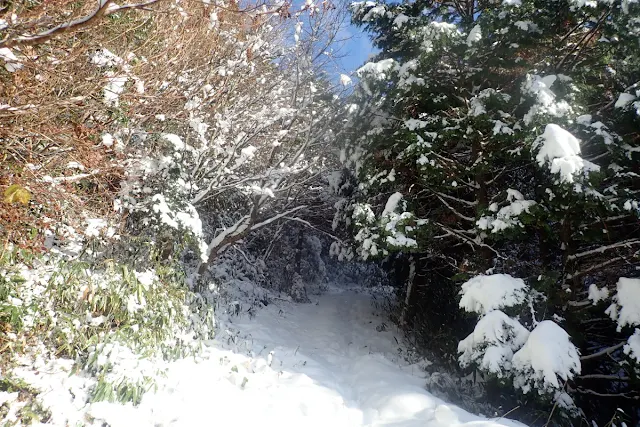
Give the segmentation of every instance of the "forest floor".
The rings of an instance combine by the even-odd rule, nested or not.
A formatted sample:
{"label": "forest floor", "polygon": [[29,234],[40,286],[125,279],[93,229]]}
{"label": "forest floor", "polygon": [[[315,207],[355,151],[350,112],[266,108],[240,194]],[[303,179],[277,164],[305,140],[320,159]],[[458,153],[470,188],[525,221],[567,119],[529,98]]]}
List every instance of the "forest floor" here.
{"label": "forest floor", "polygon": [[420,363],[407,363],[409,352],[396,328],[386,324],[386,318],[373,307],[371,292],[361,289],[334,289],[323,295],[312,297],[312,303],[302,304],[277,300],[250,316],[243,309],[220,327],[216,340],[207,344],[202,357],[184,359],[166,364],[166,377],[160,379],[158,390],[147,392],[138,406],[104,402],[89,404],[81,403],[87,387],[82,377],[70,376],[64,363],[48,364],[37,371],[24,371],[25,380],[42,390],[40,398],[51,411],[50,423],[60,425],[153,426],[319,426],[328,427],[351,426],[435,427],[444,426],[517,426],[522,424],[506,419],[491,420],[469,413],[430,394],[425,388],[425,375]]}

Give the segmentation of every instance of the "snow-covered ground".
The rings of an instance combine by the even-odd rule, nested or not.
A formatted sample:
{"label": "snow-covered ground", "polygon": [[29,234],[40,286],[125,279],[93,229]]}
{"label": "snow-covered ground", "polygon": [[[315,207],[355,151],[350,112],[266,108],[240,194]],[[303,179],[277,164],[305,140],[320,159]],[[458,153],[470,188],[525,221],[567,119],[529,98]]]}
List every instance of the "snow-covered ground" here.
{"label": "snow-covered ground", "polygon": [[[407,364],[402,356],[406,352],[393,328],[381,328],[384,318],[376,315],[369,293],[352,289],[332,291],[315,299],[311,304],[299,304],[278,300],[259,311],[251,318],[245,314],[234,317],[220,332],[216,341],[207,347],[203,359],[185,359],[169,364],[166,377],[157,391],[147,393],[138,407],[102,402],[82,407],[80,403],[85,390],[81,380],[60,371],[56,374],[47,374],[45,369],[29,379],[44,388],[43,401],[53,404],[53,422],[63,425],[67,419],[76,420],[69,425],[107,422],[110,426],[289,426],[386,426],[403,427],[472,426],[477,427],[522,425],[506,419],[491,420],[470,414],[429,394],[425,389],[420,366]],[[71,396],[76,396],[76,405],[72,404]]]}

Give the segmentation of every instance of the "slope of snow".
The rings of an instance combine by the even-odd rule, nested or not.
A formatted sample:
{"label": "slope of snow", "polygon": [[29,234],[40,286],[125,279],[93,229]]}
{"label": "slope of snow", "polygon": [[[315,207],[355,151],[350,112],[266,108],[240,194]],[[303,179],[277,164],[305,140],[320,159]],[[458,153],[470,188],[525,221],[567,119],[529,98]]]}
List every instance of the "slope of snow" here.
{"label": "slope of snow", "polygon": [[205,350],[203,358],[181,360],[167,364],[166,378],[162,379],[158,390],[147,393],[138,407],[105,402],[82,405],[87,386],[79,376],[71,376],[58,366],[57,372],[41,369],[29,375],[29,381],[39,386],[55,405],[53,418],[56,425],[64,425],[65,417],[71,420],[92,419],[96,426],[104,422],[111,426],[207,426],[226,425],[249,426],[379,426],[412,427],[468,426],[481,427],[522,425],[506,419],[490,420],[470,414],[429,394],[424,388],[425,380],[420,366],[404,362],[405,349],[400,343],[400,335],[381,326],[385,318],[374,314],[369,293],[347,290],[323,295],[311,304],[298,304],[277,300],[250,318],[244,314],[232,318]]}

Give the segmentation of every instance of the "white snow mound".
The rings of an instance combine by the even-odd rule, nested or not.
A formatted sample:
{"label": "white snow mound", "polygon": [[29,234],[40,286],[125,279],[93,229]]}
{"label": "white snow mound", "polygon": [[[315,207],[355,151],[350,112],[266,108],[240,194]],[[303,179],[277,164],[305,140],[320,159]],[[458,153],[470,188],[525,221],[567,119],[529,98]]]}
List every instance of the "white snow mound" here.
{"label": "white snow mound", "polygon": [[544,166],[548,160],[550,163],[550,171],[553,173],[559,173],[561,182],[573,182],[575,175],[583,170],[598,170],[598,166],[584,160],[579,156],[580,152],[580,144],[578,139],[572,134],[556,124],[548,124],[544,132],[537,140],[542,145],[536,157],[539,166]]}
{"label": "white snow mound", "polygon": [[492,373],[500,377],[505,376],[506,372],[511,369],[512,359],[515,351],[522,347],[529,335],[529,331],[516,320],[497,310],[490,312],[479,320],[472,333],[459,343],[457,352],[462,353],[459,358],[460,364],[465,367],[475,363],[481,369]]}
{"label": "white snow mound", "polygon": [[581,369],[581,364],[578,350],[571,342],[566,331],[554,322],[547,319],[539,323],[530,334],[525,344],[513,357],[513,369],[518,373],[514,379],[514,387],[522,389],[524,393],[528,393],[533,386],[539,393],[550,392],[562,388],[562,384],[557,380],[560,378],[565,381],[580,373]]}
{"label": "white snow mound", "polygon": [[467,312],[474,312],[483,315],[492,311],[521,304],[525,299],[529,289],[522,279],[513,277],[507,274],[494,274],[492,275],[480,275],[473,278],[463,284],[460,293],[462,296],[459,306]]}
{"label": "white snow mound", "polygon": [[382,215],[383,216],[394,213],[397,208],[398,204],[401,200],[403,196],[401,192],[396,192],[389,197],[387,201],[383,212]]}
{"label": "white snow mound", "polygon": [[617,330],[621,331],[624,326],[640,326],[640,279],[636,278],[626,278],[620,277],[617,283],[617,293],[613,298],[613,302],[605,312],[615,321],[619,324]]}

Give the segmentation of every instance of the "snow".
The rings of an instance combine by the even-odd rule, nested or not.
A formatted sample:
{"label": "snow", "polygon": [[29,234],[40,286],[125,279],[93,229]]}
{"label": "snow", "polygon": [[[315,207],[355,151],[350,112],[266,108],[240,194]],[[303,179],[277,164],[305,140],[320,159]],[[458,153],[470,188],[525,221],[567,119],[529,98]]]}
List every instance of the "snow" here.
{"label": "snow", "polygon": [[348,75],[344,74],[340,74],[340,82],[344,87],[348,86],[352,84],[352,80]]}
{"label": "snow", "polygon": [[123,64],[124,60],[107,49],[103,48],[95,52],[91,57],[91,62],[99,67],[111,67]]}
{"label": "snow", "polygon": [[410,18],[404,14],[400,13],[396,17],[393,22],[394,27],[398,28],[398,29],[402,27],[405,23],[409,22]]}
{"label": "snow", "polygon": [[487,113],[486,109],[485,104],[488,99],[492,97],[496,98],[504,102],[508,102],[510,99],[510,95],[499,92],[491,88],[487,88],[478,93],[478,94],[470,99],[469,104],[470,105],[469,114],[474,117]]}
{"label": "snow", "polygon": [[369,62],[367,63],[356,71],[357,75],[361,77],[365,75],[370,74],[375,78],[379,80],[386,78],[386,73],[394,69],[397,65],[393,59],[389,58],[376,62]]}
{"label": "snow", "polygon": [[403,196],[401,192],[396,192],[389,197],[387,201],[384,209],[382,215],[383,216],[391,214],[395,212],[398,206],[398,203],[401,201]]}
{"label": "snow", "polygon": [[633,102],[636,98],[636,96],[628,93],[620,93],[620,94],[614,106],[616,108],[622,108],[626,107],[629,103]]}
{"label": "snow", "polygon": [[476,325],[473,332],[463,340],[459,342],[458,353],[462,353],[459,358],[462,368],[476,363],[482,369],[503,378],[510,369],[514,352],[521,348],[529,336],[529,331],[516,320],[508,316],[500,310],[494,310],[482,317]]}
{"label": "snow", "polygon": [[302,31],[303,22],[300,21],[295,24],[295,29],[294,38],[296,43],[299,42],[300,36],[300,35]]}
{"label": "snow", "polygon": [[529,288],[522,279],[513,277],[507,274],[495,274],[491,275],[480,275],[473,278],[463,284],[461,292],[462,297],[459,306],[467,312],[474,312],[483,315],[487,314],[492,311],[521,304],[525,301]]}
{"label": "snow", "polygon": [[[534,23],[530,21],[516,21],[515,23],[514,21],[514,26],[523,31],[534,32],[539,32],[539,30],[538,26]],[[554,78],[556,77],[554,76],[550,76]]]}
{"label": "snow", "polygon": [[588,291],[588,299],[590,300],[595,304],[601,301],[606,300],[609,296],[609,292],[607,288],[603,287],[602,289],[598,288],[596,284],[590,284]]}
{"label": "snow", "polygon": [[[493,233],[497,233],[515,226],[522,226],[517,216],[529,211],[532,206],[536,205],[536,202],[532,200],[513,200],[510,204],[497,210],[497,205],[495,203],[490,206],[490,210],[496,212],[495,216],[482,216],[476,223],[479,229],[486,230],[491,229]],[[507,200],[509,200],[509,194]]]}
{"label": "snow", "polygon": [[466,43],[469,47],[481,40],[482,36],[481,29],[480,25],[475,25],[469,33],[466,40]]}
{"label": "snow", "polygon": [[617,283],[617,293],[613,298],[613,302],[605,312],[610,316],[612,320],[617,321],[618,325],[617,330],[621,331],[624,326],[636,326],[640,325],[640,279],[636,278],[628,278],[620,277]]}
{"label": "snow", "polygon": [[183,141],[181,137],[175,134],[167,133],[162,135],[162,139],[166,140],[172,144],[175,150],[183,150],[186,148],[186,144]]}
{"label": "snow", "polygon": [[373,7],[363,16],[362,21],[365,22],[372,20],[379,16],[384,16],[386,9],[385,5],[377,5]]}
{"label": "snow", "polygon": [[514,387],[522,389],[524,393],[528,393],[532,386],[540,392],[549,392],[563,387],[558,380],[558,377],[565,381],[580,373],[581,367],[579,353],[576,347],[572,344],[566,331],[554,322],[549,320],[544,320],[538,324],[530,334],[525,344],[513,357],[513,369],[519,373],[514,379]]}
{"label": "snow", "polygon": [[538,116],[542,116],[546,114],[558,117],[565,116],[573,111],[572,107],[565,100],[557,101],[555,93],[550,89],[557,80],[563,80],[560,76],[554,75],[541,76],[528,74],[522,88],[522,92],[535,96],[536,102],[526,114],[523,118],[524,123],[527,125],[531,124],[534,118]]}
{"label": "snow", "polygon": [[119,95],[124,92],[124,88],[129,79],[127,76],[119,76],[111,76],[107,78],[107,84],[103,87],[104,101],[105,105],[113,107],[119,107]]}
{"label": "snow", "polygon": [[578,139],[569,132],[555,124],[548,124],[545,128],[544,133],[539,137],[537,141],[543,143],[536,157],[539,166],[544,166],[547,161],[550,161],[550,171],[553,173],[559,173],[561,182],[574,182],[574,175],[583,170],[597,170],[598,166],[585,161],[579,156],[580,152],[580,143]]}
{"label": "snow", "polygon": [[640,362],[640,329],[636,328],[634,334],[630,336],[623,348],[623,352],[631,358],[634,359],[638,362]]}
{"label": "snow", "polygon": [[88,237],[98,237],[102,229],[106,228],[108,224],[104,219],[98,218],[86,218],[87,226],[83,234]]}
{"label": "snow", "polygon": [[73,362],[64,360],[42,361],[34,368],[20,368],[20,375],[42,390],[42,402],[53,409],[50,425],[88,425],[86,419],[92,419],[95,427],[107,422],[111,427],[148,426],[256,425],[285,427],[304,426],[367,426],[424,427],[467,426],[472,427],[522,426],[522,424],[502,418],[493,420],[473,415],[428,393],[425,388],[426,377],[419,364],[408,364],[404,359],[406,348],[397,346],[402,334],[393,327],[383,331],[376,330],[382,319],[373,309],[371,295],[358,289],[336,289],[309,304],[297,304],[279,300],[258,311],[253,320],[245,315],[231,317],[221,327],[216,340],[205,347],[202,357],[181,359],[175,362],[157,365],[165,372],[159,379],[158,389],[147,392],[137,407],[110,402],[84,403],[94,382],[82,376],[69,375]]}
{"label": "snow", "polygon": [[12,73],[23,67],[20,61],[12,51],[8,48],[0,48],[0,60],[5,61],[5,68],[8,72]]}
{"label": "snow", "polygon": [[114,138],[111,134],[107,133],[102,135],[101,139],[104,146],[109,147],[113,146],[114,142]]}

